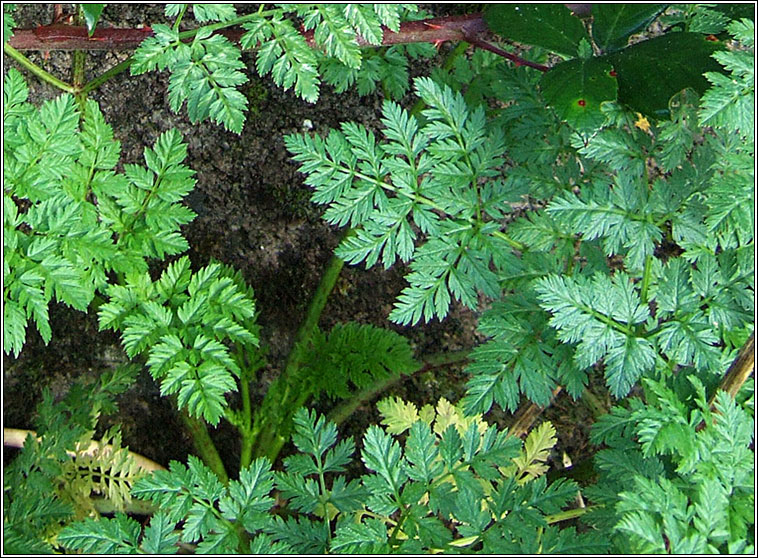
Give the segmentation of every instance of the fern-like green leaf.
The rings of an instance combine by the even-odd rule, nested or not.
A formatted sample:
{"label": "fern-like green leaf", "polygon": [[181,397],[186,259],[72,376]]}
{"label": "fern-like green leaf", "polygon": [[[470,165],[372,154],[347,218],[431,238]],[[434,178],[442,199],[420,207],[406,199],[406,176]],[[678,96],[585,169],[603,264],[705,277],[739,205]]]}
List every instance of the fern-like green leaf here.
{"label": "fern-like green leaf", "polygon": [[348,525],[341,529],[331,544],[332,551],[336,551],[350,553],[358,552],[369,553],[382,553],[389,550],[389,546],[387,543],[389,536],[386,527],[382,521],[378,519],[370,518],[355,525]]}
{"label": "fern-like green leaf", "polygon": [[216,21],[226,21],[236,17],[236,10],[233,4],[192,4],[194,16],[199,22]]}
{"label": "fern-like green leaf", "polygon": [[224,125],[226,129],[240,134],[245,119],[244,112],[247,107],[247,98],[235,88],[249,80],[241,70],[245,68],[240,51],[231,44],[228,39],[220,35],[209,36],[205,33],[198,33],[190,47],[176,49],[170,66],[171,78],[169,85],[169,101],[172,109],[177,113],[186,100],[188,115],[193,123],[210,118]]}
{"label": "fern-like green leaf", "polygon": [[314,41],[323,48],[328,56],[335,57],[350,68],[358,68],[361,64],[361,56],[360,49],[356,40],[355,33],[346,19],[346,8],[336,5],[322,5],[313,7],[309,7],[305,10],[298,10],[297,14],[303,18],[303,25],[305,30],[314,29]]}
{"label": "fern-like green leaf", "polygon": [[178,551],[179,533],[175,532],[176,523],[169,520],[165,514],[158,512],[152,516],[149,525],[144,531],[141,548],[145,553],[152,554],[173,554]]}
{"label": "fern-like green leaf", "polygon": [[551,276],[537,281],[536,288],[543,308],[553,314],[549,324],[555,328],[559,339],[569,343],[577,343],[576,360],[579,367],[583,368],[591,365],[601,358],[606,358],[606,378],[611,391],[618,396],[626,395],[639,376],[652,368],[655,362],[655,349],[648,340],[635,335],[630,327],[644,322],[649,317],[649,309],[642,304],[635,288],[621,272],[612,278],[597,273],[592,280],[580,277],[573,279]]}
{"label": "fern-like green leaf", "polygon": [[[306,182],[315,188],[313,201],[329,205],[324,217],[330,222],[343,226],[349,224],[356,229],[337,249],[337,254],[350,263],[372,265],[381,260],[387,268],[400,259],[411,262],[411,272],[407,277],[410,284],[401,294],[391,315],[392,320],[405,325],[445,317],[454,298],[472,308],[476,306],[478,289],[494,297],[499,291],[497,278],[490,268],[494,252],[505,249],[495,235],[499,231],[495,223],[482,223],[482,193],[479,188],[480,180],[495,175],[502,156],[502,137],[496,129],[488,130],[483,109],[469,110],[461,95],[422,77],[415,81],[416,93],[430,107],[423,112],[427,124],[421,127],[416,119],[392,102],[385,102],[383,110],[386,140],[380,142],[362,126],[343,124],[341,132],[332,131],[326,139],[292,136],[285,138],[288,148],[308,175]],[[434,234],[426,244],[415,247],[417,237],[413,224],[426,234]],[[493,214],[502,215],[492,204]],[[441,227],[440,214],[445,216]]]}
{"label": "fern-like green leaf", "polygon": [[313,348],[308,354],[305,363],[313,372],[314,380],[331,397],[346,398],[357,389],[362,389],[393,376],[412,373],[420,365],[414,360],[411,346],[405,338],[394,332],[369,325],[348,323],[336,325],[327,336],[319,332],[312,337]]}
{"label": "fern-like green leaf", "polygon": [[231,342],[254,350],[258,343],[258,328],[255,324],[255,304],[252,291],[233,272],[219,264],[211,264],[192,275],[189,269],[189,260],[185,257],[170,265],[155,283],[145,274],[128,277],[125,286],[114,286],[109,289],[110,300],[100,308],[100,329],[108,327],[122,331],[122,342],[129,355],[147,353],[147,363],[152,375],[161,382],[161,391],[165,394],[177,394],[180,407],[185,408],[194,416],[201,416],[212,424],[216,425],[227,409],[225,394],[236,389],[240,368],[226,343]]}
{"label": "fern-like green leaf", "polygon": [[246,49],[253,48],[260,43],[256,56],[256,70],[261,77],[270,73],[275,83],[287,90],[292,87],[297,95],[309,102],[316,102],[319,94],[319,82],[317,72],[318,59],[301,34],[296,31],[291,22],[275,15],[271,20],[262,17],[253,19],[242,26],[247,30],[240,40],[242,47]]}
{"label": "fern-like green leaf", "polygon": [[133,553],[137,552],[139,545],[140,525],[133,519],[122,513],[118,513],[113,519],[99,519],[87,518],[83,522],[75,523],[65,528],[58,536],[58,542],[73,550],[78,550],[86,553],[101,554]]}
{"label": "fern-like green leaf", "polygon": [[[4,210],[5,286],[6,350],[19,351],[24,342],[26,322],[32,317],[45,342],[51,338],[46,306],[54,298],[80,310],[86,310],[96,291],[106,289],[109,271],[130,273],[147,269],[146,258],[176,253],[187,249],[187,244],[178,232],[180,226],[189,222],[195,214],[179,203],[194,186],[193,171],[182,164],[187,149],[174,130],[162,134],[153,149],[145,149],[147,168],[126,164],[124,174],[114,172],[121,150],[95,101],[87,101],[81,121],[75,102],[65,95],[43,104],[38,111],[25,102],[25,86],[14,70],[7,77],[5,166],[6,187]],[[13,197],[24,202],[22,212]]]}
{"label": "fern-like green leaf", "polygon": [[273,476],[270,470],[270,462],[260,458],[241,471],[239,480],[232,482],[225,488],[216,475],[194,456],[188,458],[188,467],[172,461],[169,471],[158,471],[138,482],[133,489],[133,495],[142,499],[149,499],[161,509],[169,523],[184,520],[181,530],[181,540],[187,542],[198,542],[198,548],[207,553],[228,552],[237,552],[241,542],[234,522],[239,522],[253,535],[269,524],[265,516],[274,501],[269,495],[273,485]]}
{"label": "fern-like green leaf", "polygon": [[[704,74],[713,86],[703,96],[699,117],[701,125],[710,125],[723,128],[728,126],[737,130],[746,136],[753,127],[754,103],[754,70],[753,57],[746,51],[718,51],[712,56],[732,74],[728,76],[714,72]],[[747,40],[747,46],[753,41],[754,31],[754,22],[745,19],[739,22],[735,21],[729,27],[730,32]]]}

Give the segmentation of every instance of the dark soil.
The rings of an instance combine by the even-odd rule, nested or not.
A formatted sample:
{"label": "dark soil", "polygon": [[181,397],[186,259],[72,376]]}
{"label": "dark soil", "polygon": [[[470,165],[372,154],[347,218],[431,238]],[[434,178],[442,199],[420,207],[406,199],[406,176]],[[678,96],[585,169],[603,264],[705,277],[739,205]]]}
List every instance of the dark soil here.
{"label": "dark soil", "polygon": [[[259,400],[282,366],[311,297],[341,233],[320,220],[321,209],[308,202],[310,193],[284,147],[283,135],[312,128],[318,134],[349,120],[377,130],[382,95],[360,97],[355,93],[337,94],[324,85],[318,103],[309,104],[253,75],[243,91],[250,97],[251,111],[239,137],[210,122],[192,125],[183,110],[177,115],[170,110],[167,98],[168,74],[154,72],[132,77],[126,72],[109,81],[93,94],[122,146],[122,163],[143,163],[142,153],[164,130],[178,128],[188,144],[188,163],[197,173],[197,187],[187,201],[198,216],[183,232],[191,247],[188,254],[195,270],[214,259],[238,268],[256,292],[263,342],[269,349],[269,361],[254,399]],[[19,358],[4,356],[3,413],[5,427],[33,428],[34,410],[46,386],[60,397],[78,379],[96,377],[99,372],[126,361],[116,334],[98,331],[96,316],[53,305],[51,309],[52,340],[46,347],[32,325],[29,330],[27,342]],[[476,314],[455,306],[446,320],[415,328],[400,328],[386,320],[394,299],[405,285],[401,266],[386,272],[380,268],[345,268],[320,322],[323,329],[348,320],[391,328],[410,337],[419,356],[473,347],[477,343]],[[191,443],[149,374],[143,371],[137,383],[120,398],[120,414],[103,420],[103,427],[120,422],[125,443],[133,450],[163,464],[193,452]],[[398,384],[391,392],[420,405],[445,397],[456,402],[463,393],[466,377],[460,365],[412,377]],[[589,416],[577,416],[576,407],[561,396],[549,415],[563,438],[556,454],[586,451],[586,428],[573,428],[577,419],[589,424]],[[110,5],[105,8],[103,23],[124,27],[163,20],[162,5]],[[22,29],[52,21],[52,5],[20,4],[14,17]],[[63,79],[70,79],[71,55],[53,51],[48,56],[41,53],[28,53],[29,58]],[[239,450],[236,432],[223,427],[213,433],[228,468],[234,470]],[[340,429],[359,438],[368,424],[379,422],[373,403],[361,407]],[[124,59],[127,53],[91,53],[88,57],[90,78]],[[25,73],[35,105],[59,92]],[[491,417],[502,423],[509,419],[500,412]],[[414,72],[426,72],[431,65],[425,64]],[[248,53],[244,58],[249,67],[254,60]],[[5,68],[16,65],[4,56]],[[408,97],[404,104],[410,106],[416,99]]]}

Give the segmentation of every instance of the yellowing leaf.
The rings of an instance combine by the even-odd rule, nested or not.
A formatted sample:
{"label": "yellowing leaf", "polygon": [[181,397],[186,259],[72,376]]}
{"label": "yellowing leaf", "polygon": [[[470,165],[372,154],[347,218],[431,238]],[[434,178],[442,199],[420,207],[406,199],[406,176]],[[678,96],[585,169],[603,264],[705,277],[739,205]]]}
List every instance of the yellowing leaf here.
{"label": "yellowing leaf", "polygon": [[419,412],[419,417],[421,421],[428,425],[431,425],[435,418],[435,411],[433,406],[429,404],[425,404]]}
{"label": "yellowing leaf", "polygon": [[381,424],[385,425],[389,434],[400,434],[411,427],[413,423],[419,420],[419,416],[416,406],[412,403],[404,401],[398,397],[389,397],[382,400],[377,403],[377,408],[382,416]]}
{"label": "yellowing leaf", "polygon": [[438,402],[436,410],[437,416],[433,430],[439,437],[450,425],[454,425],[461,436],[465,433],[472,424],[477,424],[480,435],[486,431],[488,424],[482,420],[482,415],[478,414],[468,417],[463,412],[462,408],[456,405],[451,404],[447,399],[441,398]]}
{"label": "yellowing leaf", "polygon": [[519,456],[513,459],[513,461],[517,467],[518,484],[523,484],[533,479],[537,478],[547,471],[549,467],[545,464],[551,450],[557,442],[555,435],[556,433],[555,429],[549,421],[541,424],[538,428],[530,433],[525,442],[524,447]]}
{"label": "yellowing leaf", "polygon": [[442,397],[438,402],[436,409],[437,417],[434,426],[434,431],[436,434],[441,436],[444,431],[451,425],[457,425],[459,422],[459,415],[457,409],[449,401]]}

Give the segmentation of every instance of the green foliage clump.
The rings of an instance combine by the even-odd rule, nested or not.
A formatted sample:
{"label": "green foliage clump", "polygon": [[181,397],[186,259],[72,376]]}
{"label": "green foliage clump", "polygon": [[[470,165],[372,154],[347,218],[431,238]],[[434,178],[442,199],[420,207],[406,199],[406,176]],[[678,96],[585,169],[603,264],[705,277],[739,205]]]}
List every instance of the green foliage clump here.
{"label": "green foliage clump", "polygon": [[[194,123],[210,118],[222,124],[229,130],[240,133],[245,119],[244,111],[247,107],[247,98],[235,88],[249,80],[241,70],[245,68],[240,51],[227,39],[220,35],[211,35],[210,30],[201,29],[194,37],[190,46],[182,42],[177,26],[172,27],[162,24],[157,24],[153,27],[155,35],[144,40],[135,53],[130,73],[137,75],[156,69],[161,70],[168,69],[171,74],[168,97],[171,107],[176,113],[186,101],[189,119]],[[203,11],[201,20],[215,20],[225,14]],[[177,15],[171,12],[172,7],[166,5],[167,15]]]}
{"label": "green foliage clump", "polygon": [[[158,510],[142,534],[139,523],[122,513],[111,519],[90,519],[70,525],[59,536],[60,542],[69,548],[94,553],[136,553],[174,554],[178,551],[177,542],[198,543],[195,549],[200,554],[232,553],[238,551],[242,543],[235,525],[239,525],[252,535],[270,519],[267,513],[275,501],[269,494],[274,484],[269,462],[262,458],[241,471],[239,480],[232,481],[225,487],[214,473],[197,458],[190,455],[187,466],[173,460],[168,471],[158,471],[136,483],[133,490],[134,497],[152,501]],[[282,545],[273,544],[265,534],[259,534],[250,541],[248,553],[272,552],[285,553],[289,550]],[[176,532],[179,521],[183,521],[180,531]]]}
{"label": "green foliage clump", "polygon": [[[736,76],[727,90],[721,74],[706,74],[714,84],[700,103],[689,88],[671,98],[670,117],[655,128],[617,103],[604,103],[602,125],[590,133],[582,126],[575,130],[544,109],[545,101],[535,94],[536,81],[483,57],[450,70],[446,87],[421,77],[415,81],[416,92],[425,107],[421,121],[389,101],[383,107],[384,138],[349,122],[323,139],[300,135],[287,136],[286,142],[314,190],[313,202],[328,205],[323,217],[332,224],[353,229],[336,251],[347,263],[394,265],[398,260],[409,262],[408,286],[399,296],[389,318],[404,325],[446,316],[454,299],[476,310],[480,293],[500,301],[481,318],[480,331],[494,339],[474,350],[467,401],[470,412],[487,412],[493,402],[514,411],[522,393],[538,405],[545,405],[558,382],[578,398],[593,367],[600,367],[613,396],[624,397],[642,376],[667,373],[681,365],[714,371],[729,358],[731,331],[745,329],[751,322],[753,271],[753,139],[745,136],[745,109],[752,98],[750,54],[738,51],[713,54]],[[470,107],[456,89],[465,89],[466,76],[474,67],[497,72],[498,81],[469,97],[489,104]],[[522,216],[517,212],[523,193],[536,200],[541,210]],[[728,126],[720,125],[714,108],[733,106]],[[751,26],[743,21],[729,28],[745,39]],[[531,147],[534,136],[545,141],[537,148]],[[654,161],[666,170],[656,172]]]}
{"label": "green foliage clump", "polygon": [[591,523],[595,517],[601,527],[612,527],[617,546],[639,553],[709,554],[716,553],[752,553],[755,542],[751,534],[754,516],[754,468],[753,463],[754,419],[724,391],[715,394],[713,409],[706,399],[706,389],[696,377],[690,376],[691,388],[686,391],[676,386],[670,387],[660,381],[644,381],[647,404],[636,398],[631,400],[629,408],[617,407],[610,413],[600,418],[593,429],[593,442],[607,445],[595,457],[599,478],[598,484],[586,490],[584,495],[605,507],[587,518]]}
{"label": "green foliage clump", "polygon": [[204,418],[209,424],[217,425],[227,406],[224,394],[238,389],[235,379],[241,376],[240,365],[225,342],[232,343],[239,355],[246,349],[253,354],[258,344],[258,327],[254,324],[255,304],[252,291],[234,271],[216,262],[192,274],[188,257],[183,257],[167,267],[158,281],[153,282],[147,273],[127,275],[124,285],[110,285],[107,291],[108,301],[99,308],[100,328],[121,331],[124,348],[130,359],[142,354],[147,354],[147,365],[153,377],[161,382],[162,395],[177,394],[178,407],[186,408],[191,415]]}
{"label": "green foliage clump", "polygon": [[[381,82],[386,93],[401,97],[407,89],[407,57],[431,56],[433,49],[416,46],[395,46],[380,53],[364,54],[356,38],[360,35],[369,45],[381,45],[384,27],[397,32],[401,21],[418,11],[414,5],[286,5],[264,10],[263,6],[255,13],[240,17],[232,4],[191,5],[195,19],[205,25],[189,32],[179,32],[179,25],[190,5],[170,4],[165,7],[165,16],[175,21],[171,26],[160,23],[153,25],[154,35],[144,40],[136,51],[130,69],[133,76],[154,70],[170,72],[169,101],[172,109],[177,113],[186,102],[188,115],[193,123],[211,119],[238,134],[242,132],[248,100],[237,88],[248,81],[240,48],[221,35],[211,33],[217,29],[241,23],[245,31],[240,40],[241,50],[255,50],[255,69],[260,77],[270,75],[275,83],[286,90],[293,88],[296,95],[309,102],[318,101],[321,78],[341,92],[357,82],[360,94],[369,94]],[[301,30],[295,27],[292,16],[302,21]],[[312,45],[301,31],[312,32]],[[183,41],[189,37],[193,40],[188,44]]]}
{"label": "green foliage clump", "polygon": [[4,470],[4,550],[10,553],[50,553],[61,548],[56,538],[66,524],[97,512],[93,497],[107,498],[115,509],[123,510],[131,501],[131,489],[144,472],[138,468],[133,458],[120,443],[120,432],[116,429],[110,430],[91,448],[96,423],[101,414],[109,414],[116,410],[114,397],[129,388],[136,374],[136,367],[122,367],[101,375],[98,381],[86,386],[78,385],[57,403],[47,389],[43,394],[35,424],[38,437],[27,435],[20,453]]}
{"label": "green foliage clump", "polygon": [[[698,553],[754,552],[753,398],[740,393],[736,400],[714,388],[754,326],[754,23],[735,6],[595,5],[590,26],[561,5],[488,6],[484,18],[496,34],[535,47],[518,55],[487,47],[528,67],[513,68],[492,52],[453,50],[454,61],[412,82],[418,109],[407,110],[395,101],[408,91],[408,60],[435,54],[432,45],[363,49],[420,14],[411,5],[265,5],[241,17],[231,4],[191,6],[198,29],[179,31],[189,5],[172,3],[164,8],[173,25],[157,24],[130,61],[132,73],[169,70],[169,105],[196,123],[209,118],[241,134],[248,102],[238,88],[247,81],[242,51],[214,30],[242,24],[241,49],[255,49],[255,71],[310,102],[317,101],[321,82],[363,94],[384,88],[381,133],[348,121],[322,138],[295,133],[284,139],[330,225],[350,228],[335,253],[348,264],[408,265],[407,286],[398,297],[389,319],[406,326],[445,318],[457,302],[480,314],[479,332],[488,339],[470,353],[466,394],[460,403],[416,406],[396,398],[377,403],[383,420],[365,430],[359,454],[367,473],[347,475],[357,444],[338,438],[336,425],[301,405],[322,394],[348,401],[420,368],[407,339],[389,330],[347,322],[322,333],[316,323],[330,286],[316,295],[284,368],[255,410],[249,386],[264,363],[253,291],[235,270],[215,262],[193,272],[186,256],[154,271],[149,261],[179,255],[189,247],[179,231],[195,215],[181,203],[195,183],[179,133],[168,130],[144,154],[145,166],[126,164],[116,173],[120,146],[85,87],[34,108],[22,75],[10,69],[4,86],[4,346],[18,356],[31,318],[46,343],[52,337],[47,307],[54,299],[84,312],[97,297],[100,328],[119,331],[128,358],[142,358],[164,394],[188,414],[202,456],[143,477],[113,429],[89,452],[97,417],[134,378],[124,371],[102,376],[100,388],[73,391],[57,406],[47,394],[40,408],[39,437],[30,436],[6,474],[5,545],[21,552],[55,551],[173,553],[184,547],[203,553],[461,553],[514,554],[599,552]],[[523,400],[545,407],[560,386],[578,400],[594,373],[602,376],[617,404],[593,426],[597,482],[585,487],[565,478],[545,478],[557,434],[549,422],[536,427],[523,443],[481,419],[495,404],[514,412]],[[224,418],[240,431],[242,446],[238,479],[230,480],[204,429]],[[92,494],[104,496],[123,512],[136,496],[157,509],[146,527],[123,513],[99,518]],[[274,471],[272,459],[290,438],[296,450]],[[677,30],[637,41],[652,22]],[[81,13],[92,32],[103,5],[92,5]],[[4,39],[15,23],[4,10]],[[229,408],[233,393],[240,392],[241,408]],[[561,528],[563,520],[580,518],[586,523]],[[341,262],[325,275],[336,280]]]}
{"label": "green foliage clump", "polygon": [[[307,176],[306,182],[315,188],[313,202],[329,205],[323,217],[329,222],[341,226],[349,225],[356,231],[340,244],[335,253],[349,263],[371,266],[381,260],[386,269],[398,261],[411,262],[411,272],[406,276],[410,284],[400,296],[390,317],[399,324],[410,324],[446,316],[453,298],[474,309],[477,305],[476,288],[496,297],[499,290],[497,279],[490,266],[498,253],[509,248],[492,221],[486,221],[488,216],[501,216],[500,204],[508,197],[500,182],[494,181],[483,187],[479,180],[496,175],[495,168],[501,163],[502,135],[495,129],[488,129],[483,108],[469,111],[462,97],[426,78],[418,78],[415,82],[416,93],[430,107],[422,112],[424,125],[394,102],[385,102],[383,112],[386,140],[378,142],[374,134],[358,124],[344,123],[341,132],[332,131],[325,141],[300,135],[286,136],[285,142]],[[415,246],[420,233],[429,237],[429,241]]]}
{"label": "green foliage clump", "polygon": [[4,347],[6,352],[19,353],[25,341],[27,321],[32,318],[45,343],[51,339],[47,305],[54,299],[84,312],[97,292],[102,292],[108,286],[108,272],[120,274],[146,270],[148,260],[182,252],[189,247],[179,231],[180,226],[191,221],[195,214],[179,202],[194,188],[194,171],[183,165],[187,150],[178,133],[172,130],[161,135],[153,148],[145,148],[145,166],[125,165],[123,173],[114,172],[120,153],[120,143],[113,139],[113,132],[94,101],[88,101],[82,114],[73,96],[67,94],[46,102],[38,109],[27,102],[28,88],[20,73],[12,68],[5,77],[4,92]]}
{"label": "green foliage clump", "polygon": [[[57,539],[69,549],[90,552],[177,552],[176,542],[191,543],[198,553],[399,553],[445,552],[524,553],[598,552],[607,546],[593,534],[578,534],[572,526],[561,530],[555,525],[561,518],[561,510],[575,497],[578,487],[573,481],[546,482],[544,461],[555,442],[553,427],[547,422],[522,442],[476,417],[469,418],[445,400],[414,415],[414,407],[397,399],[386,404],[385,429],[372,425],[364,435],[360,458],[370,473],[349,481],[343,475],[356,447],[351,439],[337,442],[337,426],[305,408],[295,413],[293,441],[299,452],[284,459],[284,471],[272,472],[268,459],[258,458],[226,487],[198,460],[190,456],[187,467],[174,461],[168,471],[159,471],[135,483],[132,496],[150,501],[159,509],[143,532],[137,522],[121,514],[113,519],[87,519],[67,527]],[[272,515],[272,490],[277,490],[285,513]]]}

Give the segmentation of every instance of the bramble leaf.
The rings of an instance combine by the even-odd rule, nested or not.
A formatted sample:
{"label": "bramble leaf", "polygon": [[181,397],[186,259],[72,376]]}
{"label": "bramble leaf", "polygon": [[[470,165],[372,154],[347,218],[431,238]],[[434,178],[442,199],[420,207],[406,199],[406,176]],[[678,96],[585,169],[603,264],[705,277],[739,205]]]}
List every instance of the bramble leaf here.
{"label": "bramble leaf", "polygon": [[600,49],[605,52],[625,47],[630,36],[643,30],[665,9],[665,5],[657,4],[599,4],[593,7],[592,14],[593,19],[592,28],[593,38]]}
{"label": "bramble leaf", "polygon": [[558,64],[542,77],[540,84],[546,102],[555,108],[558,116],[579,130],[592,131],[599,129],[606,119],[601,110],[601,103],[615,100],[617,95],[617,83],[610,64],[595,58],[588,59],[575,59]]}
{"label": "bramble leaf", "polygon": [[552,4],[519,4],[517,5],[497,5],[489,6],[485,13],[485,20],[490,28],[503,37],[508,39],[539,46],[569,57],[576,55],[579,44],[582,39],[589,39],[581,21],[571,13],[569,9],[562,5]]}
{"label": "bramble leaf", "polygon": [[[601,57],[612,65],[618,76],[618,100],[643,114],[658,118],[668,115],[668,100],[675,94],[688,87],[702,94],[708,87],[708,83],[702,75],[719,69],[710,55],[717,49],[713,42],[707,40],[702,34],[689,32],[670,33],[643,41]],[[660,52],[666,52],[666,56],[661,56]]]}

